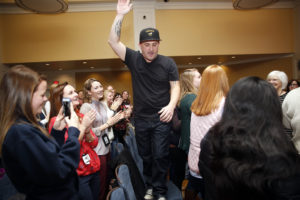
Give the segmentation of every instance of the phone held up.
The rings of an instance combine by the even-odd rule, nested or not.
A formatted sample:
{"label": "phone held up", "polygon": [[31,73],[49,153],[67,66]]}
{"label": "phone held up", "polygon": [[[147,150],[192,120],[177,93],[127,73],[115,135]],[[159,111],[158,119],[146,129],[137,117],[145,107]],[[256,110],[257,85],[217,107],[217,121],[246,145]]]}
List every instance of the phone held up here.
{"label": "phone held up", "polygon": [[71,99],[69,98],[63,98],[62,100],[63,112],[65,117],[67,117],[68,115],[69,119],[71,115],[70,106]]}

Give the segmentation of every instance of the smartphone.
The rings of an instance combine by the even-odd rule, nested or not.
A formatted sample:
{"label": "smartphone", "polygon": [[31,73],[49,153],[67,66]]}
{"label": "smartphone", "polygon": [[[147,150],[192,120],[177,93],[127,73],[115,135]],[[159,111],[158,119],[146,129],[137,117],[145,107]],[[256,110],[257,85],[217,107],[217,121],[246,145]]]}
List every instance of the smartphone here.
{"label": "smartphone", "polygon": [[70,118],[71,113],[70,110],[70,105],[71,99],[69,98],[63,98],[62,100],[63,112],[65,117],[69,116],[68,117]]}

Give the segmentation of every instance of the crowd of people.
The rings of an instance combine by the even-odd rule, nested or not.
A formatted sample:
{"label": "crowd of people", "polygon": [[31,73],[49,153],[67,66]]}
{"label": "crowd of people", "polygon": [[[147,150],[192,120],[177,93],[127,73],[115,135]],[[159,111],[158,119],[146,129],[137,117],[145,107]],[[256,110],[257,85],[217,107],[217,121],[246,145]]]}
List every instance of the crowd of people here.
{"label": "crowd of people", "polygon": [[50,95],[48,99],[46,93],[48,87],[46,77],[22,65],[13,66],[2,78],[0,84],[0,156],[1,160],[0,181],[3,176],[9,179],[18,192],[22,194],[23,199],[102,200],[106,199],[113,174],[111,165],[113,161],[111,144],[113,141],[125,144],[124,138],[128,125],[134,126],[138,152],[143,162],[142,176],[145,184],[144,200],[167,200],[167,181],[171,180],[181,191],[184,179],[189,181],[184,195],[186,199],[225,200],[245,199],[254,200],[283,200],[287,199],[300,200],[300,100],[299,80],[289,79],[283,71],[273,71],[268,74],[265,80],[252,76],[241,78],[230,89],[227,75],[223,67],[215,64],[207,66],[201,75],[197,68],[186,69],[179,75],[176,64],[171,58],[158,54],[161,39],[158,30],[154,28],[146,28],[141,31],[139,44],[141,51],[132,50],[120,41],[121,28],[124,17],[131,9],[132,5],[129,0],[118,0],[117,14],[113,22],[109,36],[109,44],[118,57],[126,64],[132,75],[133,101],[131,103],[127,89],[119,93],[109,84],[105,89],[100,80],[92,78],[86,80],[83,87],[78,89],[67,83],[55,83],[50,86]]}

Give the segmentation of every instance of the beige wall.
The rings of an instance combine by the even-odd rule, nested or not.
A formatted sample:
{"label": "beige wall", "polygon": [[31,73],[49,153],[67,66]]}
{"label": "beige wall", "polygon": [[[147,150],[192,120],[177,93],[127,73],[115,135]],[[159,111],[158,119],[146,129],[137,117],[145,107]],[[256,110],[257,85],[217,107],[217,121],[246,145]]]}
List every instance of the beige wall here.
{"label": "beige wall", "polygon": [[160,10],[156,11],[156,20],[157,26],[161,33],[162,42],[161,47],[161,51],[165,54],[174,56],[191,55],[211,55],[244,54],[277,53],[284,53],[293,52],[293,9],[260,9],[251,11],[225,10]]}
{"label": "beige wall", "polygon": [[[2,32],[4,37],[3,48],[3,61],[6,63],[29,62],[48,61],[76,60],[83,59],[92,59],[115,58],[115,55],[109,46],[107,41],[111,25],[115,15],[115,11],[107,11],[105,12],[80,12],[66,13],[54,15],[30,14],[12,14],[0,16],[3,20],[3,27],[0,31]],[[134,46],[133,31],[133,16],[131,11],[126,17],[123,26],[122,38],[123,42],[132,47]]]}
{"label": "beige wall", "polygon": [[[161,34],[162,42],[160,48],[160,53],[171,56],[182,55],[203,55],[269,53],[287,53],[296,51],[297,59],[299,60],[300,45],[299,40],[299,12],[299,4],[297,10],[289,9],[263,9],[251,11],[219,10],[156,10],[156,24]],[[110,27],[115,15],[115,11],[68,13],[56,15],[39,15],[33,14],[11,15],[0,15],[0,61],[4,63],[50,61],[89,59],[114,58],[116,57],[107,43]],[[103,85],[111,84],[120,92],[126,89],[132,94],[131,79],[129,71],[109,72],[85,72],[63,71],[61,72],[47,72],[48,81],[50,85],[55,79],[61,82],[67,81],[75,87],[81,89],[85,80],[91,77],[99,79]],[[278,60],[229,66],[226,69],[229,77],[230,85],[243,76],[257,75],[263,78],[271,71],[275,69],[286,71],[290,79],[293,75],[293,61],[290,57]],[[130,47],[134,47],[133,17],[132,12],[124,18],[121,40]],[[8,69],[4,66],[0,65],[0,73]],[[293,25],[296,25],[294,38],[294,30]],[[198,70],[203,71],[203,67]]]}
{"label": "beige wall", "polygon": [[[3,51],[2,42],[3,44],[2,40],[3,42],[2,36],[2,32],[0,31],[0,81],[3,75],[8,69],[8,67],[2,64],[3,62],[2,63],[3,57]],[[2,29],[2,19],[0,16],[0,29],[1,31]]]}
{"label": "beige wall", "polygon": [[[162,40],[161,49],[161,53],[169,56],[188,55],[204,55],[268,53],[284,53],[293,52],[293,9],[261,9],[252,11],[220,10],[156,10],[156,24],[161,33]],[[107,43],[108,36],[112,22],[115,16],[115,11],[105,11],[101,12],[78,12],[66,13],[54,15],[20,14],[0,15],[3,20],[3,29],[0,30],[3,34],[4,39],[3,46],[3,59],[4,63],[23,62],[52,61],[87,59],[116,58],[116,57]],[[133,16],[132,12],[124,18],[121,41],[130,47],[134,47]]]}

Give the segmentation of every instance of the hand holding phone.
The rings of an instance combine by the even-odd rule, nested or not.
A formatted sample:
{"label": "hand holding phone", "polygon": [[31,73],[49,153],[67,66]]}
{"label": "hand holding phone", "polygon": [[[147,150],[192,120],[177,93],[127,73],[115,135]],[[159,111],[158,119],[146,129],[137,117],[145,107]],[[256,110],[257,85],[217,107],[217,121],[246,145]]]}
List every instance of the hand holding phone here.
{"label": "hand holding phone", "polygon": [[71,99],[69,98],[63,98],[62,100],[63,112],[65,117],[69,117],[69,119],[71,115],[70,106]]}
{"label": "hand holding phone", "polygon": [[70,110],[69,108],[70,112],[70,117],[66,117],[64,118],[69,127],[74,127],[79,128],[79,119],[77,115],[74,110],[72,102],[70,102],[69,106]]}
{"label": "hand holding phone", "polygon": [[53,127],[55,130],[62,130],[66,127],[66,123],[64,119],[65,118],[63,112],[63,107],[61,107],[59,112],[57,116],[54,124]]}

